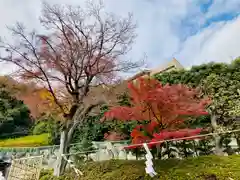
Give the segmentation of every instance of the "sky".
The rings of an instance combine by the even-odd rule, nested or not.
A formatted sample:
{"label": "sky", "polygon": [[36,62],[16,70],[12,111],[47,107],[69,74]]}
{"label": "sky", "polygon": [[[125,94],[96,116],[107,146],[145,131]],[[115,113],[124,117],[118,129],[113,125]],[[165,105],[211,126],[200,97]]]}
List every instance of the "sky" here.
{"label": "sky", "polygon": [[[106,11],[113,12],[124,17],[128,12],[132,12],[136,21],[138,26],[137,31],[138,36],[131,52],[129,52],[128,57],[134,60],[139,60],[145,53],[147,57],[146,62],[148,68],[154,68],[169,61],[174,57],[186,68],[208,62],[212,61],[219,62],[230,62],[235,58],[240,56],[240,0],[104,0],[106,7]],[[41,0],[0,0],[0,36],[9,37],[9,33],[6,28],[7,25],[13,25],[17,20],[23,23],[30,29],[40,29],[38,18],[41,14]],[[54,4],[58,3],[76,5],[83,5],[84,0],[49,0],[46,2]],[[2,66],[0,72],[11,71],[11,66]]]}

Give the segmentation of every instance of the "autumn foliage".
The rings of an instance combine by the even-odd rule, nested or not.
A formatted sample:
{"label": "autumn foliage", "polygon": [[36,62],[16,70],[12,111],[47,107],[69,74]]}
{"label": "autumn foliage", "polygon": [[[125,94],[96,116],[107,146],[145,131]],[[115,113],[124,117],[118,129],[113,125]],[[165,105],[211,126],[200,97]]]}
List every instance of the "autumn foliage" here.
{"label": "autumn foliage", "polygon": [[33,118],[37,118],[42,115],[41,114],[52,111],[55,108],[52,102],[52,97],[48,90],[45,88],[39,88],[36,84],[32,83],[30,83],[20,82],[8,76],[0,76],[0,86],[3,90],[4,89],[10,93],[11,95],[15,97],[19,100],[21,100],[26,104],[30,111]]}
{"label": "autumn foliage", "polygon": [[[29,87],[27,91],[25,92],[23,92],[18,95],[18,99],[20,99],[27,105],[31,112],[32,117],[37,118],[45,114],[45,115],[49,114],[53,114],[59,117],[59,121],[62,118],[63,114],[60,108],[54,102],[54,98],[50,92],[45,88],[41,88],[34,86],[36,87]],[[65,102],[63,98],[62,97],[61,101],[62,105]],[[63,106],[67,108],[67,103],[66,106]]]}
{"label": "autumn foliage", "polygon": [[[91,1],[87,1],[85,7],[63,5],[43,3],[42,13],[39,19],[41,25],[44,30],[44,34],[40,34],[35,30],[29,31],[23,24],[18,23],[13,27],[9,27],[12,37],[11,43],[1,38],[0,43],[0,49],[6,53],[0,54],[0,61],[14,64],[17,68],[15,75],[23,81],[32,82],[36,83],[40,89],[44,90],[46,95],[50,97],[48,105],[58,106],[57,111],[63,113],[64,121],[61,130],[61,141],[60,148],[62,152],[59,154],[69,154],[69,148],[67,148],[71,142],[75,130],[97,107],[105,101],[105,97],[99,96],[91,97],[97,102],[85,103],[90,91],[93,87],[104,84],[106,86],[118,80],[120,72],[127,72],[142,65],[142,61],[134,61],[127,60],[124,57],[131,49],[136,36],[136,24],[130,12],[127,16],[118,16],[105,11],[104,4],[100,2]],[[59,155],[54,174],[58,176],[63,172],[66,166],[65,160]],[[62,98],[62,88],[67,94],[69,101],[65,106],[65,98]],[[27,100],[31,101],[31,97],[27,97]]]}
{"label": "autumn foliage", "polygon": [[208,114],[205,110],[206,106],[210,103],[209,99],[200,99],[198,96],[198,91],[183,85],[163,85],[158,81],[154,79],[141,78],[137,80],[137,83],[131,82],[128,85],[129,90],[131,99],[131,106],[129,107],[120,106],[111,108],[108,112],[105,113],[105,117],[108,119],[116,119],[124,121],[137,121],[138,125],[131,131],[132,143],[134,144],[153,141],[152,142],[169,139],[175,138],[179,138],[196,135],[200,133],[202,129],[186,129],[184,122],[188,120],[190,117],[204,115]]}

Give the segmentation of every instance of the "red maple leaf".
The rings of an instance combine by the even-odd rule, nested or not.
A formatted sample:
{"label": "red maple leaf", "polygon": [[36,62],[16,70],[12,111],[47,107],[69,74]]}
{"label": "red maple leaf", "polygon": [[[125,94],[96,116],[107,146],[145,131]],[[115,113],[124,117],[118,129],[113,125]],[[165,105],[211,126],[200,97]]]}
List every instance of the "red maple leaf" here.
{"label": "red maple leaf", "polygon": [[[176,138],[180,138],[198,134],[201,132],[201,129],[197,129],[193,130],[189,129],[178,130],[189,118],[189,116],[199,116],[203,115],[208,114],[205,109],[210,102],[208,98],[204,99],[200,99],[197,90],[188,87],[184,85],[162,85],[158,80],[152,79],[140,78],[134,83],[132,82],[127,85],[129,89],[131,98],[131,107],[126,107],[122,106],[116,107],[111,108],[108,112],[105,113],[105,117],[109,119],[113,119],[113,118],[125,121],[137,121],[142,125],[138,125],[132,132],[131,135],[133,143],[138,143],[150,141],[156,141],[169,139]],[[145,121],[149,122],[146,124],[140,122],[145,122]]]}

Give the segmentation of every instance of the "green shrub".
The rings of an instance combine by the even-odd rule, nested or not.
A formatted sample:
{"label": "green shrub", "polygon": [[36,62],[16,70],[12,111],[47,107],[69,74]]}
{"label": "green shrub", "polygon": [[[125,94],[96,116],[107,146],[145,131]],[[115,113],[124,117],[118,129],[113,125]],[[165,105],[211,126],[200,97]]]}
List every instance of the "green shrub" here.
{"label": "green shrub", "polygon": [[14,137],[23,135],[28,134],[30,128],[32,124],[32,123],[30,116],[30,112],[28,108],[23,102],[23,101],[17,99],[12,92],[12,91],[7,88],[7,85],[2,84],[2,82],[0,82],[0,122],[1,120],[0,127],[0,139],[5,139],[10,137]]}
{"label": "green shrub", "polygon": [[41,122],[39,122],[34,125],[32,132],[33,135],[38,135],[46,133],[49,133],[52,128],[51,124],[49,122],[43,121]]}
{"label": "green shrub", "polygon": [[49,134],[45,133],[46,134],[36,135],[26,136],[24,137],[12,139],[8,139],[0,141],[0,147],[35,147],[40,146],[49,145]]}
{"label": "green shrub", "polygon": [[34,135],[38,135],[48,133],[49,135],[49,142],[52,144],[59,144],[60,142],[60,124],[56,117],[48,115],[44,115],[46,116],[43,116],[35,122],[34,126],[32,128],[32,134]]}
{"label": "green shrub", "polygon": [[[149,179],[158,180],[205,180],[212,176],[216,176],[218,180],[225,180],[231,178],[235,180],[240,178],[240,173],[239,169],[240,163],[240,156],[234,156],[223,157],[213,156],[204,156],[195,158],[191,158],[183,160],[170,159],[168,160],[156,160],[154,163],[154,167],[158,174],[155,178],[150,178],[145,172],[145,165],[144,161],[132,161],[116,160],[101,162],[90,162],[80,166],[79,169],[83,171],[84,175],[78,179],[81,180],[151,180]],[[56,178],[51,179],[52,177],[50,172],[41,177],[40,180],[44,180],[48,179],[53,180],[66,180],[75,179],[74,173],[67,173],[63,176],[58,179]]]}

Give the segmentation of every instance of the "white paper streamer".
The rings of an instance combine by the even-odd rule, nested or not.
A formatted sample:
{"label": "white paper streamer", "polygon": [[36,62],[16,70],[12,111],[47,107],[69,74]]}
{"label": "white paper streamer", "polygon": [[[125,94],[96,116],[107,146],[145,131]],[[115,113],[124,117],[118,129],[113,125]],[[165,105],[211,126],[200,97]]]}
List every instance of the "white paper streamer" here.
{"label": "white paper streamer", "polygon": [[4,177],[2,172],[0,170],[0,180],[6,180],[5,177]]}
{"label": "white paper streamer", "polygon": [[145,156],[147,160],[146,159],[145,165],[146,163],[146,167],[145,169],[146,173],[150,175],[152,177],[154,177],[156,174],[157,176],[157,174],[154,169],[153,167],[153,163],[152,161],[153,157],[152,154],[149,149],[147,144],[145,143],[144,142],[143,146],[146,151],[147,152]]}
{"label": "white paper streamer", "polygon": [[69,164],[71,168],[73,168],[75,172],[77,175],[77,176],[81,176],[84,174],[78,169],[77,169],[73,163],[74,162],[66,158],[66,157],[63,153],[62,155],[64,159],[65,160],[66,160],[68,164]]}

